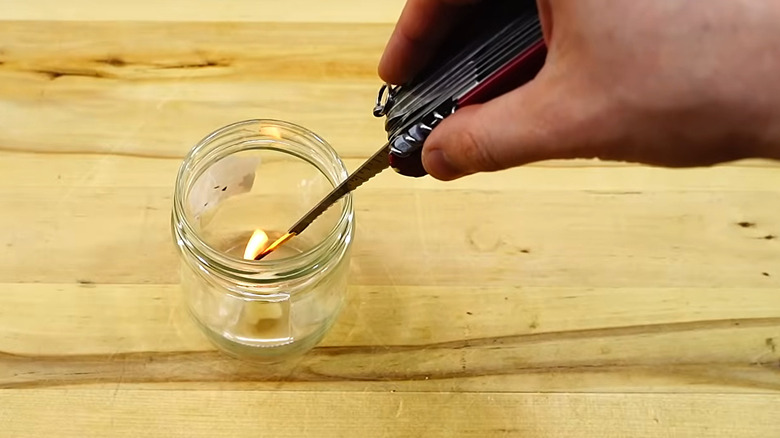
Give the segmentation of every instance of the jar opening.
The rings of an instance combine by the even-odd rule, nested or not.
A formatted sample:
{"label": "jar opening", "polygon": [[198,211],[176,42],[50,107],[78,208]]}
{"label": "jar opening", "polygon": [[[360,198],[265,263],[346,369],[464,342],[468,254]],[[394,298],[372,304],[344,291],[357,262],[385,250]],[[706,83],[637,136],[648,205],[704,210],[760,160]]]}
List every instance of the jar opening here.
{"label": "jar opening", "polygon": [[346,167],[333,148],[318,136],[297,125],[276,120],[247,120],[221,128],[200,141],[185,158],[178,173],[174,198],[174,226],[180,248],[190,252],[204,265],[232,276],[259,278],[265,273],[284,269],[291,275],[317,266],[321,260],[350,241],[353,228],[353,212],[351,195],[345,196],[314,222],[306,231],[260,261],[248,259],[244,253],[251,237],[259,231],[272,241],[280,236],[323,197],[349,176]]}

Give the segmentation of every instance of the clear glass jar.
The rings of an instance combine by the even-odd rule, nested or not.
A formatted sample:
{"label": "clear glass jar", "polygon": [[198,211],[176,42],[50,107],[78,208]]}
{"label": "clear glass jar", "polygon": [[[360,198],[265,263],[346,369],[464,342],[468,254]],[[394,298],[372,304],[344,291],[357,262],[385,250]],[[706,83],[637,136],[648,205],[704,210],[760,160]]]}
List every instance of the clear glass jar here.
{"label": "clear glass jar", "polygon": [[333,148],[315,134],[299,126],[277,120],[248,120],[227,126],[209,135],[196,145],[184,159],[176,180],[171,229],[181,258],[181,285],[189,311],[208,337],[223,351],[244,358],[279,360],[306,352],[320,341],[337,317],[346,298],[350,253],[355,223],[351,196],[347,195],[327,211],[303,232],[260,261],[255,261],[243,252],[255,230],[263,230],[271,242],[280,236],[323,197],[348,176],[346,167]]}

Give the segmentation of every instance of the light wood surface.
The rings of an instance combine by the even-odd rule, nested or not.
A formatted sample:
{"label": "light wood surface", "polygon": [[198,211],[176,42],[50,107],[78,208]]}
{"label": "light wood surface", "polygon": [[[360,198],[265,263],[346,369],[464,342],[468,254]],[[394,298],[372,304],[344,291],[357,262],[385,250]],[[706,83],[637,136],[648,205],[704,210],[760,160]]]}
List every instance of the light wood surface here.
{"label": "light wood surface", "polygon": [[249,118],[280,118],[301,124],[325,137],[354,169],[385,139],[381,121],[370,116],[378,84],[375,66],[403,2],[271,0],[94,2],[90,1],[4,0],[0,10],[0,436],[298,436],[773,437],[780,431],[780,162],[746,161],[709,169],[671,170],[590,161],[549,162],[449,183],[382,174],[355,193],[358,221],[348,306],[322,344],[304,358],[268,367],[232,360],[216,352],[184,314],[177,284],[177,259],[169,228],[172,185],[183,154],[204,135],[226,124]]}

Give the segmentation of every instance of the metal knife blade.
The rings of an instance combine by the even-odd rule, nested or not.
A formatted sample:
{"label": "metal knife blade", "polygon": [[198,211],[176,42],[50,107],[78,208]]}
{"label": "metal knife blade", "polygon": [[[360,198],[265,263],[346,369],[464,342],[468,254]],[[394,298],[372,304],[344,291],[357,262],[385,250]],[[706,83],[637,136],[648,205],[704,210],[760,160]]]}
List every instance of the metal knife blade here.
{"label": "metal knife blade", "polygon": [[304,231],[311,223],[337,201],[385,169],[389,167],[389,163],[390,143],[385,145],[363,164],[344,181],[336,187],[294,225],[290,229],[288,233],[293,235],[297,235]]}

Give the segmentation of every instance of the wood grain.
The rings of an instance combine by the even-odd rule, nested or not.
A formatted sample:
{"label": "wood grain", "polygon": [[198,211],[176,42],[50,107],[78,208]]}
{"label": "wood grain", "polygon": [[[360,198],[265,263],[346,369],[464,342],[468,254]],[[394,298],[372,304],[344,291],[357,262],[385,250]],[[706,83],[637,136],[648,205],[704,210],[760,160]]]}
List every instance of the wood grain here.
{"label": "wood grain", "polygon": [[375,22],[388,23],[393,21],[399,14],[403,5],[403,0],[382,0],[368,3],[360,0],[329,0],[327,6],[321,6],[306,0],[287,0],[283,2],[272,0],[138,0],[131,2],[114,2],[98,3],[87,0],[72,0],[65,9],[57,0],[4,0],[0,7],[0,19],[9,20],[84,21],[140,21],[185,22],[189,21],[204,22],[305,22],[370,23]]}
{"label": "wood grain", "polygon": [[[0,311],[1,330],[8,334],[0,361],[10,373],[0,386],[10,388],[89,385],[101,387],[132,386],[174,383],[198,387],[251,387],[263,389],[306,388],[359,390],[389,388],[400,390],[580,391],[759,392],[780,390],[780,354],[775,347],[780,338],[780,307],[774,290],[715,290],[707,293],[697,290],[675,289],[636,290],[529,288],[463,288],[359,287],[352,291],[350,305],[322,346],[302,359],[279,365],[255,365],[223,359],[196,331],[182,309],[176,287],[100,285],[85,284],[77,286],[31,285],[5,286],[6,311]],[[572,308],[590,316],[588,320],[571,320]],[[49,374],[51,367],[60,370],[59,377]],[[40,345],[47,345],[46,354],[40,353]],[[673,342],[675,349],[662,348]]]}
{"label": "wood grain", "polygon": [[[0,402],[6,409],[0,415],[0,425],[9,437],[56,435],[62,437],[136,436],[142,427],[145,436],[186,437],[246,437],[267,436],[290,437],[310,436],[325,437],[435,437],[439,436],[568,438],[597,436],[606,438],[675,436],[757,438],[771,437],[777,426],[776,412],[780,407],[780,398],[774,395],[617,395],[449,393],[429,394],[215,391],[78,391],[0,391]],[[10,418],[39,418],[35,423],[13,422]]]}
{"label": "wood grain", "polygon": [[[414,188],[415,183],[399,182],[397,188],[384,188],[382,182],[355,194],[358,218],[353,279],[354,284],[455,285],[477,281],[479,285],[616,287],[620,286],[777,287],[779,283],[780,222],[774,212],[780,210],[779,192],[722,191],[675,191],[611,193],[581,190],[537,191],[520,188],[449,189],[444,192]],[[0,240],[10,252],[0,272],[0,281],[60,283],[84,280],[100,283],[177,283],[177,259],[169,232],[172,189],[168,187],[86,186],[55,185],[47,189],[17,186],[9,182],[0,191],[10,215],[0,217]],[[90,172],[64,178],[102,178],[124,167],[98,164]],[[396,223],[399,216],[415,218],[406,222],[406,232],[389,235],[385,232]],[[41,253],[58,253],[60,260],[41,269]],[[175,175],[175,162],[153,165]],[[462,214],[456,223],[450,219],[467,205],[472,214]],[[146,252],[157,254],[157,260],[150,265]],[[399,179],[389,172],[377,180]],[[408,248],[415,248],[416,257],[408,257]],[[49,171],[62,175],[59,164]],[[127,170],[142,176],[142,170]],[[449,221],[451,227],[438,226]],[[122,263],[115,263],[121,253]]]}
{"label": "wood grain", "polygon": [[375,67],[404,1],[163,0],[123,2],[7,0],[0,4],[0,395],[0,436],[299,436],[746,437],[777,436],[780,389],[780,162],[748,160],[710,168],[672,170],[586,160],[543,163],[448,183],[383,173],[354,194],[358,227],[353,255],[349,304],[323,343],[304,357],[274,366],[227,359],[209,344],[185,314],[178,288],[178,260],[169,229],[172,187],[181,158],[200,138],[228,123],[251,118],[279,118],[301,124],[326,138],[353,170],[385,140],[382,122],[370,115],[379,84]]}
{"label": "wood grain", "polygon": [[7,22],[0,25],[0,97],[4,128],[0,133],[0,150],[75,152],[181,158],[199,139],[223,125],[246,119],[276,118],[304,125],[331,142],[343,156],[369,155],[384,142],[383,122],[370,114],[381,82],[376,75],[376,63],[393,26],[366,24],[345,26],[341,24],[147,23],[95,23]]}

